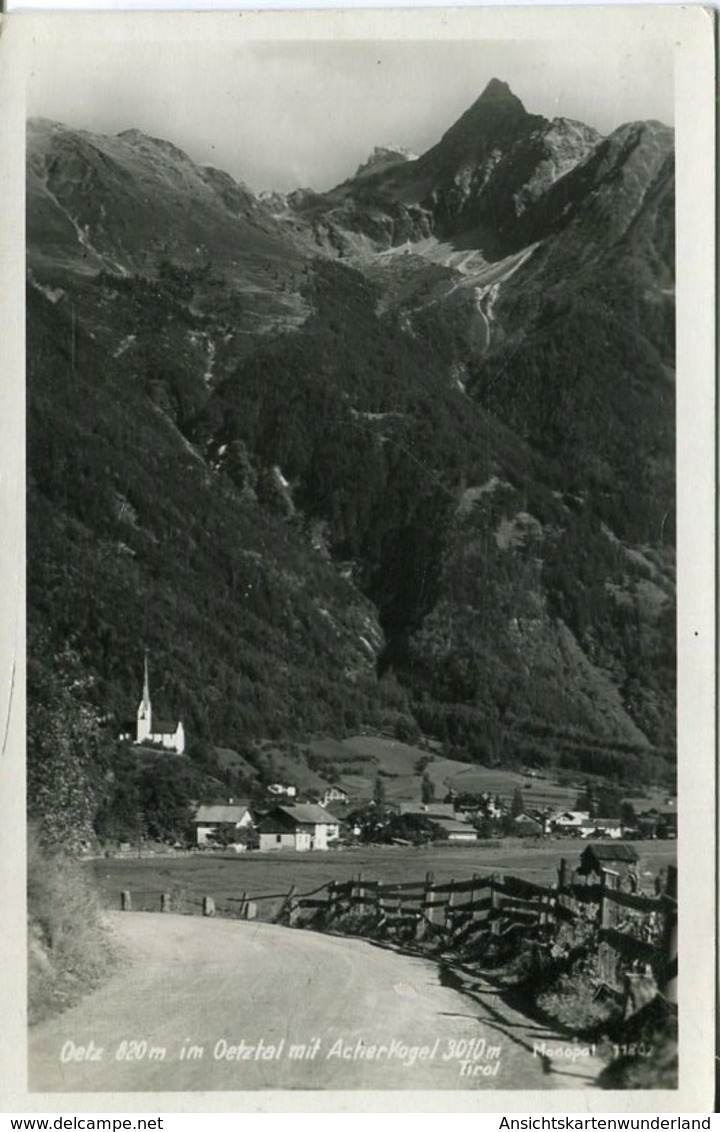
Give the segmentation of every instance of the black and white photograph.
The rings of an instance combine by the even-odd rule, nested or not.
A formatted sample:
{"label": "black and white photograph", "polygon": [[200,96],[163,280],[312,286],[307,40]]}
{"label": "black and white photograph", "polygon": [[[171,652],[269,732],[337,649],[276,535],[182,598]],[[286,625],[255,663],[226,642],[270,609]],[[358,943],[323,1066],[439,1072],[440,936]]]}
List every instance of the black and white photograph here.
{"label": "black and white photograph", "polygon": [[691,523],[699,521],[683,475],[700,464],[712,407],[712,369],[690,357],[710,330],[690,298],[691,190],[679,190],[695,44],[712,49],[712,24],[699,8],[508,12],[489,10],[241,14],[199,17],[34,17],[24,76],[24,432],[27,962],[27,1096],[158,1094],[232,1094],[331,1093],[438,1093],[437,1106],[493,1107],[493,1094],[593,1109],[632,1103],[685,1111],[707,1103],[711,1053],[690,1057],[686,989],[713,966],[706,911],[691,911],[714,869],[712,753],[705,700],[697,710],[682,692],[705,687],[712,630]]}

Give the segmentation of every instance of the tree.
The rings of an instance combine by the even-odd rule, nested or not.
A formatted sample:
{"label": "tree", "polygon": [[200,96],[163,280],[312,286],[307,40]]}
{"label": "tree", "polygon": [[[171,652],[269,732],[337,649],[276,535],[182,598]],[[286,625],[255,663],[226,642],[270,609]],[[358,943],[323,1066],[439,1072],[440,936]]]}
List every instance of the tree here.
{"label": "tree", "polygon": [[373,797],[375,802],[378,806],[382,806],[385,804],[386,798],[385,784],[379,774],[375,778]]}
{"label": "tree", "polygon": [[624,826],[634,827],[637,823],[637,815],[631,802],[623,801],[621,807],[621,819]]}
{"label": "tree", "polygon": [[435,786],[432,780],[426,771],[422,778],[421,789],[421,799],[424,804],[429,804],[435,802]]}
{"label": "tree", "polygon": [[[598,799],[596,789],[592,782],[587,781],[583,790],[576,800],[576,808],[577,810],[589,813],[590,817],[598,816]],[[601,813],[599,816],[608,816]]]}
{"label": "tree", "polygon": [[158,841],[170,841],[187,837],[192,819],[191,786],[178,775],[178,769],[173,758],[166,756],[154,761],[142,770],[138,783],[138,795],[148,835]]}
{"label": "tree", "polygon": [[524,813],[525,806],[522,793],[519,787],[516,787],[513,794],[511,805],[511,814],[513,818],[520,816]]}
{"label": "tree", "polygon": [[603,817],[615,817],[621,813],[622,801],[622,792],[616,787],[607,785],[601,786],[597,793],[597,815]]}
{"label": "tree", "polygon": [[494,836],[499,827],[497,822],[492,820],[487,815],[477,817],[473,823],[478,833],[479,838],[484,839],[488,839]]}
{"label": "tree", "polygon": [[27,772],[28,816],[37,822],[38,834],[44,845],[60,846],[72,852],[93,839],[93,821],[96,799],[93,777],[101,763],[101,736],[94,712],[84,699],[89,683],[83,676],[78,657],[69,649],[53,654],[48,640],[38,633],[32,643],[28,671]]}

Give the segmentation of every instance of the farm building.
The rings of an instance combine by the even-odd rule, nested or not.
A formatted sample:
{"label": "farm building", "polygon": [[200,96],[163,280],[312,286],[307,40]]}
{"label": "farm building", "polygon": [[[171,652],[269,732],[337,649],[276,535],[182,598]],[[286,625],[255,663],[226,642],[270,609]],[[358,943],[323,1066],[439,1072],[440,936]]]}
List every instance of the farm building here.
{"label": "farm building", "polygon": [[637,813],[637,827],[644,837],[651,838],[675,838],[677,834],[677,813],[674,807],[666,805],[652,807]]}
{"label": "farm building", "polygon": [[196,845],[205,846],[211,843],[212,837],[222,829],[235,832],[244,829],[252,828],[254,823],[248,803],[242,803],[215,805],[202,805],[198,807],[193,822],[196,834]]}
{"label": "farm building", "polygon": [[477,830],[470,824],[452,819],[442,818],[438,819],[431,817],[427,818],[441,835],[442,839],[454,842],[472,842],[477,841]]}
{"label": "farm building", "polygon": [[330,842],[339,836],[339,822],[333,815],[320,806],[307,804],[279,805],[270,810],[259,824],[259,850],[291,849],[296,851],[325,850]]}
{"label": "farm building", "polygon": [[466,820],[458,815],[453,804],[449,803],[443,803],[401,802],[399,806],[400,816],[424,817],[433,821],[437,819],[447,821]]}
{"label": "farm building", "polygon": [[296,786],[282,783],[275,783],[268,785],[267,792],[277,796],[285,796],[293,799],[297,794],[297,790]]}
{"label": "farm building", "polygon": [[635,872],[638,861],[638,854],[632,846],[625,843],[600,842],[589,845],[581,852],[579,874],[587,876],[594,875],[601,876],[604,870],[614,871],[624,877],[629,872]]}
{"label": "farm building", "polygon": [[553,814],[550,819],[550,824],[553,829],[558,832],[565,832],[580,831],[584,821],[589,820],[590,816],[589,811],[568,811],[566,810]]}
{"label": "farm building", "polygon": [[585,819],[582,823],[580,829],[580,835],[584,838],[589,838],[594,836],[601,837],[606,837],[612,839],[619,839],[622,837],[623,827],[622,821],[620,817],[614,818],[606,818],[596,817]]}
{"label": "farm building", "polygon": [[348,803],[349,797],[346,791],[340,787],[336,786],[330,786],[325,791],[319,800],[319,805],[325,807],[331,803],[336,802],[344,805]]}

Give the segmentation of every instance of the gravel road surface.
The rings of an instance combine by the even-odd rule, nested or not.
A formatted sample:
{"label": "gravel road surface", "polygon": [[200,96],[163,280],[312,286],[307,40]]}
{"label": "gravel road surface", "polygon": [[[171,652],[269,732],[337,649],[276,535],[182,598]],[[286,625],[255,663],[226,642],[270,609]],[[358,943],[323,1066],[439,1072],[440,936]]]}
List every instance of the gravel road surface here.
{"label": "gravel road surface", "polygon": [[548,1071],[542,1057],[533,1054],[533,1043],[554,1037],[501,1007],[490,989],[471,998],[440,984],[436,965],[361,941],[271,925],[156,914],[112,914],[108,919],[127,959],[111,980],[71,1010],[32,1029],[29,1041],[29,1086],[32,1092],[82,1092],[295,1089],[527,1089],[577,1087],[593,1078],[575,1064],[566,1067],[581,1074],[574,1080]]}

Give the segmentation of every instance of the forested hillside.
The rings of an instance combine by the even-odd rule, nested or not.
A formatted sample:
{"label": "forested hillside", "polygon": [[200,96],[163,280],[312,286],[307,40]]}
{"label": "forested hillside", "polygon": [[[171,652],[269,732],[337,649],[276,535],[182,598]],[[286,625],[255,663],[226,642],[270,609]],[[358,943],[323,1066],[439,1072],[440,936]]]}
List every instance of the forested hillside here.
{"label": "forested hillside", "polygon": [[51,745],[75,771],[86,833],[113,795],[118,730],[137,705],[144,648],[152,658],[155,710],[182,716],[189,733],[195,793],[222,787],[207,751],[216,746],[251,752],[260,738],[294,741],[368,728],[434,736],[459,757],[482,763],[551,766],[623,780],[673,779],[675,710],[673,133],[655,123],[626,126],[606,140],[580,124],[531,116],[502,84],[494,84],[424,158],[389,151],[330,193],[261,199],[219,172],[200,168],[173,146],[129,130],[110,140],[40,122],[28,132],[28,565],[31,805],[38,801]]}

